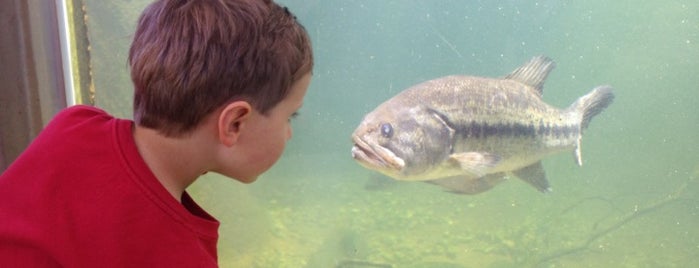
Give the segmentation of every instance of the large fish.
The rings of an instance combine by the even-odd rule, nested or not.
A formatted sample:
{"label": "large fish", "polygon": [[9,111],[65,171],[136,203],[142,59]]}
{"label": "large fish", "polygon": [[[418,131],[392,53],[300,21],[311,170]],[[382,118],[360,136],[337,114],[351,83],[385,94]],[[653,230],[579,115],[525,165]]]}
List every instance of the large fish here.
{"label": "large fish", "polygon": [[613,102],[614,95],[610,86],[598,86],[565,109],[558,109],[547,104],[542,100],[542,90],[545,79],[555,65],[551,59],[538,55],[503,78],[491,78],[455,75],[435,79],[412,86],[380,105],[373,111],[366,115],[352,136],[354,144],[352,151],[353,158],[366,168],[378,171],[395,179],[407,181],[425,181],[439,185],[457,193],[476,194],[490,189],[511,174],[525,181],[540,191],[546,192],[551,190],[540,160],[561,151],[573,151],[577,164],[582,165],[580,149],[582,131],[587,128],[590,120]]}

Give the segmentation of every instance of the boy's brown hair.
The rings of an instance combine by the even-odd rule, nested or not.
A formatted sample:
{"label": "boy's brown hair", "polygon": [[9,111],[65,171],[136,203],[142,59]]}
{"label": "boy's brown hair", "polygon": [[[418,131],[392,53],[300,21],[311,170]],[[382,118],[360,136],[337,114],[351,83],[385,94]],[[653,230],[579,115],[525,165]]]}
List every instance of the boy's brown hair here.
{"label": "boy's brown hair", "polygon": [[132,80],[134,84],[134,120],[141,126],[156,129],[168,136],[180,136],[195,128],[204,117],[223,105],[236,100],[246,100],[259,112],[264,114],[286,97],[293,83],[312,70],[313,60],[310,40],[305,29],[288,10],[269,0],[159,0],[149,5],[141,15],[129,53]]}

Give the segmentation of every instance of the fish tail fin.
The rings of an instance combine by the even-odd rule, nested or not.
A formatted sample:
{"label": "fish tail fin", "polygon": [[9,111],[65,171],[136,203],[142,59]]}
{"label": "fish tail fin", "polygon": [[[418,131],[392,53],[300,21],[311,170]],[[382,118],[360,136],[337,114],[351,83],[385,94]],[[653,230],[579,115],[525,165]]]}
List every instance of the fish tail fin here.
{"label": "fish tail fin", "polygon": [[612,103],[614,96],[611,86],[605,85],[603,86],[599,86],[595,88],[589,93],[581,97],[567,109],[570,111],[582,115],[580,124],[581,128],[581,131],[587,128],[592,118],[600,113]]}
{"label": "fish tail fin", "polygon": [[578,137],[574,152],[574,157],[578,165],[582,167],[581,146],[581,139],[582,133],[588,126],[592,118],[600,113],[612,103],[614,98],[614,95],[612,91],[612,86],[604,85],[595,88],[589,93],[581,97],[568,108],[568,112],[578,114],[580,117],[580,134]]}

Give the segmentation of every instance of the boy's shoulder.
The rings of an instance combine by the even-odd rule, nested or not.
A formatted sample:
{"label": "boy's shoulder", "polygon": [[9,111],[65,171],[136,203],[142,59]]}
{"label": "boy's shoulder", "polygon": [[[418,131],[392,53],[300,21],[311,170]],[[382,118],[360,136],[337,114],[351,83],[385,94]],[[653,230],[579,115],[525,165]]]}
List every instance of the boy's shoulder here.
{"label": "boy's shoulder", "polygon": [[70,131],[74,131],[85,128],[93,128],[97,126],[107,126],[104,124],[112,121],[116,118],[104,110],[94,106],[82,105],[75,105],[66,108],[57,113],[46,126],[42,132],[45,133],[53,133],[53,131],[61,132]]}
{"label": "boy's shoulder", "polygon": [[76,105],[70,106],[62,110],[56,114],[55,118],[65,118],[63,117],[72,118],[78,118],[91,117],[103,115],[110,116],[107,112],[95,106],[85,105],[80,104]]}

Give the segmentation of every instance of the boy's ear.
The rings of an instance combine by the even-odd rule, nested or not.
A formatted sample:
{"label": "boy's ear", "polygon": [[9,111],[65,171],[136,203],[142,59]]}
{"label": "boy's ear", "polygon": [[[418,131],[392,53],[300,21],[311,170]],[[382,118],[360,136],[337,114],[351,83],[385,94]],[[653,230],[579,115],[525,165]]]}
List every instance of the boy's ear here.
{"label": "boy's ear", "polygon": [[252,107],[247,101],[236,101],[228,104],[223,108],[218,118],[218,137],[220,142],[229,147],[235,144],[240,136],[241,130],[252,112]]}

